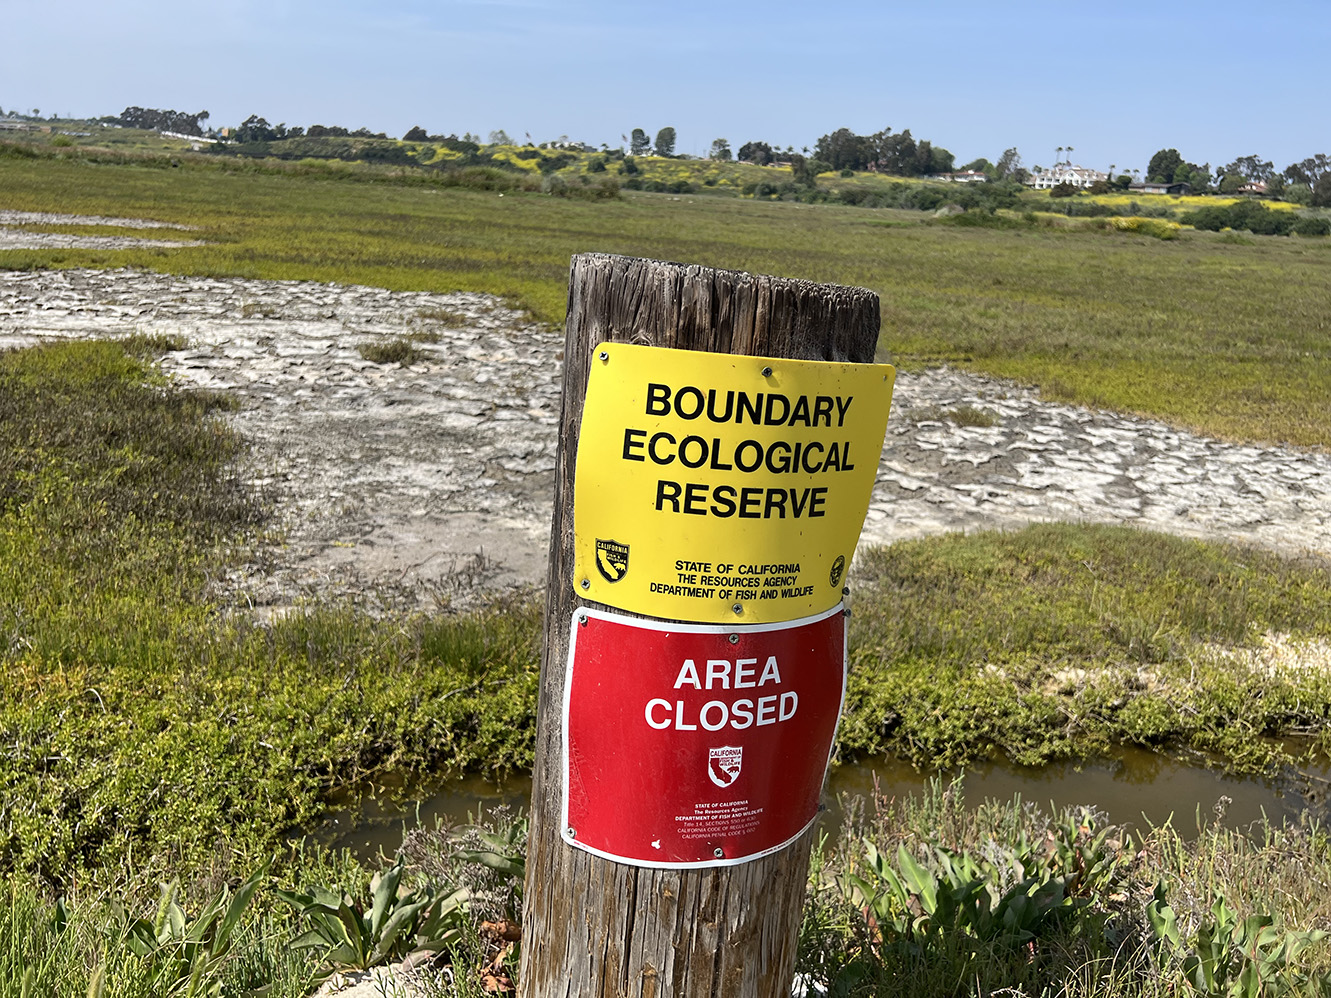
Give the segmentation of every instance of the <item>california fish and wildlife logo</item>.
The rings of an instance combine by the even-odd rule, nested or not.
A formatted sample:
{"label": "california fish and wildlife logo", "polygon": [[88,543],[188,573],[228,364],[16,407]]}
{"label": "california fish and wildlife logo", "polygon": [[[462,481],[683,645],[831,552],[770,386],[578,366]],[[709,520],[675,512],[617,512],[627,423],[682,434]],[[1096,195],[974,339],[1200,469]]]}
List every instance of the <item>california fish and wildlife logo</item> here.
{"label": "california fish and wildlife logo", "polygon": [[708,774],[713,783],[722,788],[732,785],[741,773],[743,747],[723,746],[709,749]]}
{"label": "california fish and wildlife logo", "polygon": [[839,554],[830,568],[829,579],[830,586],[834,588],[840,585],[845,567],[845,557]]}
{"label": "california fish and wildlife logo", "polygon": [[620,581],[628,571],[629,559],[629,546],[612,540],[597,538],[596,543],[596,561],[599,572],[608,582],[613,583]]}

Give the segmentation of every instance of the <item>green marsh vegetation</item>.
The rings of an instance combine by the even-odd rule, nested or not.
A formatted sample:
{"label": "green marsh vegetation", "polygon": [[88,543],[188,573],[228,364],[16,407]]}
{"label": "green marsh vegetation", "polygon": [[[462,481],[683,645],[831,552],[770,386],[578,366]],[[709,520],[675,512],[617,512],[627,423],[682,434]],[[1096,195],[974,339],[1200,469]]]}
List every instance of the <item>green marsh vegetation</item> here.
{"label": "green marsh vegetation", "polygon": [[[299,880],[348,893],[350,908],[361,912],[368,874],[345,856],[302,848],[298,833],[322,811],[325,792],[387,768],[501,773],[530,767],[539,629],[535,605],[507,605],[462,618],[405,617],[383,623],[352,606],[306,606],[262,626],[217,597],[216,587],[235,551],[266,525],[264,502],[241,479],[245,447],[217,416],[231,406],[226,396],[177,390],[157,373],[150,359],[186,344],[176,337],[147,334],[106,341],[64,343],[0,354],[0,731],[4,731],[0,808],[0,994],[241,995],[268,984],[272,994],[305,995],[329,954],[320,945],[295,953],[315,914],[284,910],[271,886]],[[412,876],[416,908],[384,952],[412,949],[457,919],[457,889]],[[152,884],[173,884],[158,899]]]}
{"label": "green marsh vegetation", "polygon": [[[1300,563],[1261,551],[1113,527],[1046,523],[1012,533],[987,532],[904,542],[871,551],[857,566],[846,718],[839,733],[844,752],[895,753],[924,766],[959,766],[995,749],[1031,766],[1121,743],[1218,753],[1234,770],[1262,770],[1291,757],[1276,735],[1307,734],[1306,749],[1331,747],[1326,731],[1331,705],[1331,572],[1325,562]],[[1294,635],[1305,655],[1261,655],[1274,635]]]}
{"label": "green marsh vegetation", "polygon": [[262,626],[220,604],[213,588],[226,567],[229,548],[262,525],[262,505],[237,476],[243,446],[215,416],[225,398],[169,388],[134,351],[172,345],[150,341],[66,343],[0,355],[0,654],[5,664],[0,722],[11,748],[0,762],[6,794],[0,826],[0,860],[8,870],[34,873],[60,890],[95,881],[130,862],[146,873],[158,862],[202,863],[222,844],[245,863],[282,841],[282,833],[319,813],[323,791],[386,766],[473,769],[497,774],[529,765],[537,635],[534,607],[504,607],[467,619],[411,617],[383,626],[351,606],[313,606]]}
{"label": "green marsh vegetation", "polygon": [[[172,994],[161,981],[201,967],[228,993],[277,980],[275,993],[302,994],[326,953],[293,954],[289,941],[313,930],[269,888],[336,885],[335,894],[366,898],[365,877],[347,858],[291,850],[285,837],[317,816],[327,792],[386,770],[506,772],[531,765],[540,609],[534,603],[501,604],[475,616],[371,616],[355,606],[314,604],[265,623],[237,610],[215,587],[230,557],[264,521],[262,501],[242,484],[243,445],[218,420],[225,398],[166,385],[147,358],[185,344],[169,336],[36,347],[0,356],[0,459],[7,488],[0,502],[0,651],[3,678],[0,855],[9,883],[9,981],[47,982],[76,994],[98,972],[124,994]],[[1113,528],[1040,527],[1017,533],[949,537],[877,551],[862,565],[852,638],[852,680],[840,747],[845,756],[894,749],[925,765],[954,764],[999,749],[1027,762],[1092,753],[1116,740],[1207,749],[1239,766],[1269,765],[1279,756],[1256,736],[1300,730],[1325,738],[1331,691],[1325,672],[1296,678],[1219,655],[1217,648],[1255,646],[1268,629],[1324,639],[1331,616],[1331,584],[1324,566]],[[830,866],[817,866],[805,944],[829,974],[859,988],[923,968],[935,994],[960,970],[1035,980],[1071,957],[1031,962],[1005,936],[968,941],[990,956],[938,947],[924,925],[886,931],[896,903],[911,911],[910,893],[891,895],[889,867],[924,891],[932,881],[892,852],[902,835],[885,824],[866,832],[878,853],[847,839]],[[1058,901],[1027,928],[1044,944],[1099,961],[1090,993],[1122,993],[1143,974],[1163,972],[1135,949],[1137,964],[1117,964],[1107,942],[1084,943],[1109,913],[1080,902],[1131,911],[1115,881],[1065,904],[1047,884],[1072,874],[1049,864],[1040,899]],[[222,945],[182,951],[183,940],[125,942],[160,906],[150,885],[180,878],[179,903],[186,923],[228,909],[235,890],[275,852],[279,858]],[[1185,886],[1167,895],[1175,912],[1211,887],[1190,847],[1178,843],[1157,872]],[[1271,829],[1280,846],[1218,832],[1213,854],[1233,864],[1291,849],[1293,832]],[[417,859],[415,897],[451,897],[460,883],[428,878],[430,862]],[[1037,839],[1013,817],[1000,844],[1019,860]],[[474,967],[484,946],[451,916],[446,929]],[[1296,841],[1314,870],[1328,862],[1323,838]],[[927,849],[916,860],[937,882],[946,872]],[[994,901],[1014,905],[1011,878],[995,885]],[[1280,931],[1302,931],[1299,916],[1280,910]],[[1255,911],[1223,884],[1229,910]],[[369,901],[346,902],[367,927]],[[859,914],[866,903],[883,909],[872,924]],[[1009,876],[987,867],[966,875]]]}
{"label": "green marsh vegetation", "polygon": [[182,155],[177,169],[147,155],[140,163],[28,152],[0,157],[0,178],[9,208],[133,216],[197,225],[208,246],[178,249],[9,251],[0,261],[9,266],[134,266],[169,272],[363,283],[403,290],[478,290],[505,296],[551,324],[562,321],[569,255],[594,249],[866,286],[883,296],[883,352],[905,368],[945,363],[1037,384],[1052,399],[1142,413],[1227,438],[1323,446],[1331,436],[1331,363],[1326,332],[1331,310],[1331,240],[1295,236],[1227,242],[1232,233],[1192,232],[1167,240],[1130,229],[1027,225],[999,228],[935,224],[918,212],[625,191],[619,199],[592,201],[558,198],[516,188],[476,191],[415,173]]}
{"label": "green marsh vegetation", "polygon": [[[180,908],[192,920],[278,855],[238,923],[227,959],[204,970],[229,995],[274,982],[273,994],[304,994],[320,960],[288,945],[308,928],[269,888],[335,884],[366,911],[368,874],[348,859],[291,849],[286,837],[318,816],[328,792],[390,770],[503,773],[531,765],[540,609],[534,602],[505,602],[473,616],[371,615],[355,605],[314,603],[267,622],[254,619],[223,586],[230,560],[267,526],[263,497],[244,486],[245,446],[220,421],[228,399],[167,385],[150,360],[181,340],[145,334],[116,342],[68,343],[0,355],[0,772],[0,864],[10,892],[0,903],[0,994],[87,993],[99,974],[108,994],[168,994],[160,974],[180,948],[137,954],[122,937],[160,908],[154,884],[181,878]],[[1325,412],[1310,403],[1329,371],[1321,340],[1327,253],[1313,240],[1224,244],[1204,233],[1173,242],[1098,232],[966,229],[919,224],[918,215],[732,198],[697,203],[644,194],[598,203],[320,175],[0,156],[8,208],[147,217],[199,226],[210,246],[179,250],[5,252],[0,264],[131,266],[178,272],[354,281],[399,288],[465,288],[505,294],[550,322],[561,318],[568,253],[594,248],[876,286],[884,296],[884,346],[899,364],[950,362],[1029,380],[1076,360],[1104,379],[1063,382],[1065,395],[1183,420],[1188,405],[1230,436],[1324,442]],[[1118,741],[1203,752],[1231,768],[1268,769],[1294,752],[1279,735],[1327,748],[1331,685],[1325,666],[1291,672],[1259,654],[1272,634],[1325,653],[1331,610],[1331,577],[1322,563],[1120,529],[1052,526],[913,542],[872,553],[859,567],[842,757],[893,750],[925,766],[954,765],[1000,750],[1023,762],[1090,756]],[[1245,939],[1228,913],[1276,918],[1265,952],[1328,919],[1312,888],[1330,879],[1327,839],[1317,828],[1211,832],[1188,845],[1167,829],[1110,841],[1082,816],[1042,817],[1013,803],[967,819],[937,795],[903,812],[884,803],[857,828],[874,846],[849,838],[819,858],[805,930],[805,966],[856,995],[906,979],[923,994],[950,994],[976,980],[1065,994],[1251,993],[1183,984],[1199,952],[1239,981]],[[1220,399],[1256,382],[1223,383],[1232,368],[1264,386],[1244,420],[1187,380],[1218,371]],[[968,898],[967,930],[940,944],[938,897]],[[1291,975],[1326,973],[1326,943],[1298,936],[1306,947]],[[1023,938],[991,930],[1000,905],[1030,913]],[[1039,873],[1028,905],[1012,893],[1016,865]],[[1116,372],[1131,360],[1151,367],[1153,380],[1130,386]],[[1270,984],[1264,994],[1304,985],[1267,960]],[[992,884],[985,916],[968,877]],[[1239,295],[1253,282],[1269,291],[1260,308]],[[1089,894],[1078,863],[1103,875]],[[959,408],[938,415],[960,424],[976,418]]]}
{"label": "green marsh vegetation", "polygon": [[1194,827],[1168,825],[1132,830],[1108,825],[1091,807],[1050,812],[1019,799],[966,808],[958,785],[934,781],[922,795],[901,800],[875,797],[829,842],[815,850],[801,942],[800,971],[832,994],[846,996],[991,994],[1038,995],[1084,998],[1095,996],[1226,996],[1324,995],[1331,986],[1331,947],[1325,942],[1331,911],[1322,887],[1331,871],[1331,844],[1324,829],[1312,823],[1277,827],[1265,822],[1245,832],[1225,830],[1216,815],[1197,815]]}

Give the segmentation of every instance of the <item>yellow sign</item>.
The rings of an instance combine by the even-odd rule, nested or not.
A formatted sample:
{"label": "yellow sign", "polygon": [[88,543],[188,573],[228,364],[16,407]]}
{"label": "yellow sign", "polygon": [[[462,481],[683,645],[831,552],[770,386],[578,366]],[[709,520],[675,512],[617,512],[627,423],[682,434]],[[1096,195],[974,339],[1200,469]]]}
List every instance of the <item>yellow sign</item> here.
{"label": "yellow sign", "polygon": [[812,615],[837,605],[863,523],[880,459],[894,378],[892,366],[770,359],[612,343],[596,347],[584,405],[575,476],[575,587],[583,597],[628,611],[674,620],[774,622]]}

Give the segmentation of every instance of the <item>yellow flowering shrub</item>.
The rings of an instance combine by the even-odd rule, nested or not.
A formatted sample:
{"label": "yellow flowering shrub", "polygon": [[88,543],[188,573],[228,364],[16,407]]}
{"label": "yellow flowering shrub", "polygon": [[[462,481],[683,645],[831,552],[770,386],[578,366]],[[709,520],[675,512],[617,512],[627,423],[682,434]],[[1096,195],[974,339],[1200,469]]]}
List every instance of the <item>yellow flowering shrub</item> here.
{"label": "yellow flowering shrub", "polygon": [[523,158],[518,155],[519,149],[515,147],[500,147],[499,150],[491,153],[494,159],[502,161],[514,167],[528,172],[535,173],[539,171],[540,157]]}
{"label": "yellow flowering shrub", "polygon": [[1114,230],[1141,234],[1164,240],[1178,239],[1182,227],[1179,223],[1167,220],[1154,218],[1145,218],[1137,216],[1115,216],[1108,219],[1109,226]]}
{"label": "yellow flowering shrub", "polygon": [[[1206,195],[1177,195],[1171,196],[1132,192],[1100,195],[1084,195],[1084,200],[1114,208],[1128,208],[1132,203],[1143,204],[1166,203],[1169,207],[1188,208],[1211,207],[1226,207],[1242,199],[1235,197],[1221,197]],[[1263,200],[1259,202],[1268,209],[1291,211],[1296,210],[1298,206],[1290,202]]]}

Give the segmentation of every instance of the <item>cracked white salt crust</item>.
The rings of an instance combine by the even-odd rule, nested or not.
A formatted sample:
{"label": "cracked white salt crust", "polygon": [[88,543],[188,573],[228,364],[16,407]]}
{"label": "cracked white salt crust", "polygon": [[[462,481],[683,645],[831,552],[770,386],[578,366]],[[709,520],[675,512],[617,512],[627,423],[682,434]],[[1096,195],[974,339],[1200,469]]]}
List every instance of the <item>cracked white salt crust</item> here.
{"label": "cracked white salt crust", "polygon": [[1267,631],[1258,636],[1256,647],[1229,648],[1220,646],[1209,647],[1208,651],[1219,659],[1237,664],[1255,674],[1270,678],[1300,679],[1311,675],[1331,676],[1331,642],[1314,637],[1296,637],[1286,633]]}
{"label": "cracked white salt crust", "polygon": [[137,238],[130,236],[97,236],[39,232],[13,227],[31,225],[77,225],[140,229],[164,229],[187,230],[194,227],[173,223],[142,219],[35,212],[0,209],[0,250],[51,248],[112,249],[141,248],[178,248],[205,245],[201,240],[162,240]]}
{"label": "cracked white salt crust", "polygon": [[[253,479],[275,490],[287,544],[237,575],[230,586],[247,601],[280,609],[300,597],[394,592],[409,601],[460,600],[472,591],[543,583],[547,567],[564,338],[487,295],[413,293],[318,283],[180,277],[124,271],[0,272],[0,349],[54,339],[150,333],[183,334],[189,346],[164,357],[163,368],[181,383],[227,391],[242,405],[229,419],[254,444]],[[861,542],[869,545],[954,530],[1009,528],[1044,520],[1133,524],[1177,534],[1257,543],[1281,550],[1331,556],[1331,455],[1290,448],[1224,443],[1145,419],[1043,401],[1036,390],[947,368],[897,376],[888,430]],[[415,331],[439,340],[415,343],[424,359],[409,366],[375,364],[360,357],[357,346]],[[992,415],[994,426],[956,426],[946,415],[967,408]]]}

